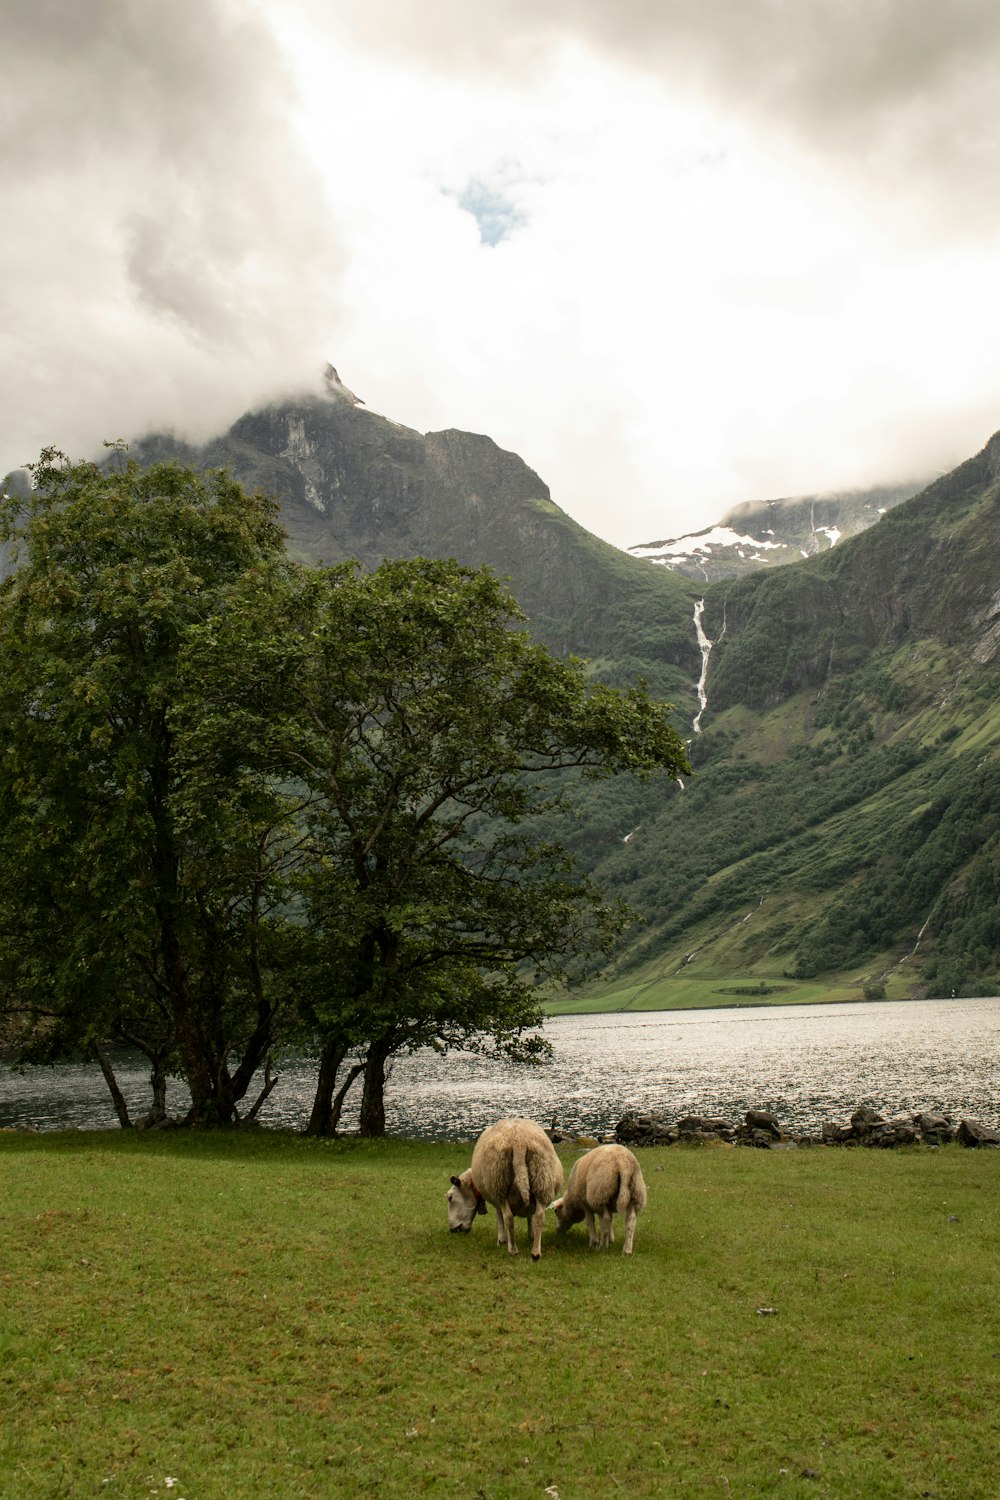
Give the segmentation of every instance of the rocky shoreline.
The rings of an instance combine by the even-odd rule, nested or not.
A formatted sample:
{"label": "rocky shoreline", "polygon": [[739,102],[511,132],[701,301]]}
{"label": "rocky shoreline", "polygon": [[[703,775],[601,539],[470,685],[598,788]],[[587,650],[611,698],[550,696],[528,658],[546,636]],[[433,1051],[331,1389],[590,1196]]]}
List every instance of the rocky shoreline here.
{"label": "rocky shoreline", "polygon": [[[772,1149],[823,1146],[886,1148],[920,1144],[938,1146],[955,1141],[969,1148],[994,1148],[1000,1146],[1000,1131],[965,1117],[957,1121],[943,1114],[928,1111],[904,1117],[886,1118],[870,1107],[862,1105],[853,1112],[848,1123],[826,1122],[817,1135],[783,1130],[777,1116],[766,1110],[748,1109],[742,1122],[692,1115],[673,1120],[659,1113],[628,1111],[616,1125],[613,1140],[631,1146],[656,1146],[720,1144]],[[558,1130],[550,1132],[558,1140]]]}

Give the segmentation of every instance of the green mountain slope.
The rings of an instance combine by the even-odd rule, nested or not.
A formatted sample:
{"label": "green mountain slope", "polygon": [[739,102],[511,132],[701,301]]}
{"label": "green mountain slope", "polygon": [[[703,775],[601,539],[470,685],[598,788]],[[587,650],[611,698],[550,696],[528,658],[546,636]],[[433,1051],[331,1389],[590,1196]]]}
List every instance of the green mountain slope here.
{"label": "green mountain slope", "polygon": [[622,845],[592,854],[600,878],[639,907],[645,923],[620,956],[614,1003],[731,1002],[733,990],[763,989],[784,1000],[885,985],[889,994],[997,993],[1000,988],[1000,646],[1000,434],[979,455],[889,514],[864,534],[815,559],[711,588],[706,594],[705,625],[712,640],[703,735],[692,748],[696,775]]}

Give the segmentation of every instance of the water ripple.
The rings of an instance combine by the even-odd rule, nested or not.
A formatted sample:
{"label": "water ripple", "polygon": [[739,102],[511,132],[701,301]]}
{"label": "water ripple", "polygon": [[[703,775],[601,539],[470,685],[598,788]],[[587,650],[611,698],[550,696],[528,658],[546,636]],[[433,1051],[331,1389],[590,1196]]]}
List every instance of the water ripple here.
{"label": "water ripple", "polygon": [[[748,1108],[771,1108],[788,1129],[817,1131],[825,1120],[844,1122],[861,1102],[893,1116],[930,1109],[995,1123],[1000,1115],[1000,998],[567,1016],[550,1019],[544,1028],[554,1047],[553,1062],[534,1070],[457,1053],[442,1057],[430,1050],[396,1060],[386,1097],[389,1133],[431,1139],[469,1139],[502,1114],[525,1114],[581,1133],[604,1134],[629,1107],[663,1112],[673,1119],[689,1112],[739,1119]],[[117,1123],[98,1068],[81,1064],[13,1070],[0,1066],[0,1127],[108,1129]],[[301,1131],[308,1117],[315,1080],[315,1063],[298,1056],[283,1063],[281,1081],[260,1114],[263,1125]],[[148,1108],[148,1087],[141,1057],[120,1058],[120,1084],[135,1115]],[[181,1113],[188,1102],[182,1085],[172,1084],[167,1107]],[[344,1128],[356,1128],[357,1117],[347,1112]]]}

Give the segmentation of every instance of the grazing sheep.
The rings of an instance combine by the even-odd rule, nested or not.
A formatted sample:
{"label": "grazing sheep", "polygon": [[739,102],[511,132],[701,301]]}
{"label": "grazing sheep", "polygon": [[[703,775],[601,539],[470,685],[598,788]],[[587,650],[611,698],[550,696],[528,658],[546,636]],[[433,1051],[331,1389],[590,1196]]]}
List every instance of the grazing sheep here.
{"label": "grazing sheep", "polygon": [[470,1232],[475,1215],[486,1212],[486,1203],[495,1207],[499,1245],[505,1245],[511,1255],[517,1255],[514,1230],[514,1215],[527,1218],[532,1226],[532,1260],[540,1259],[542,1233],[546,1206],[563,1186],[563,1166],[542,1127],[528,1119],[506,1119],[484,1129],[475,1144],[471,1167],[458,1176],[452,1176],[447,1196],[449,1228],[453,1232]]}
{"label": "grazing sheep", "polygon": [[[628,1148],[616,1143],[596,1147],[577,1160],[572,1168],[565,1195],[552,1204],[560,1232],[565,1232],[574,1224],[586,1219],[591,1247],[606,1249],[614,1240],[612,1215],[618,1211],[625,1219],[624,1255],[631,1255],[637,1215],[647,1204],[647,1190],[638,1160]],[[601,1218],[601,1231],[598,1237],[595,1225],[595,1213]]]}

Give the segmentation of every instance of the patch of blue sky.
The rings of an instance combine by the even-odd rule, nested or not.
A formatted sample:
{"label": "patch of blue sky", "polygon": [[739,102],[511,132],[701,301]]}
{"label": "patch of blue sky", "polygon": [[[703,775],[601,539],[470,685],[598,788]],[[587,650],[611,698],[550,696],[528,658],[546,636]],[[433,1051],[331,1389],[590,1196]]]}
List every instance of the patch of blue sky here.
{"label": "patch of blue sky", "polygon": [[456,196],[458,206],[476,219],[482,244],[494,247],[527,221],[513,201],[502,192],[478,179],[473,179]]}

